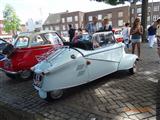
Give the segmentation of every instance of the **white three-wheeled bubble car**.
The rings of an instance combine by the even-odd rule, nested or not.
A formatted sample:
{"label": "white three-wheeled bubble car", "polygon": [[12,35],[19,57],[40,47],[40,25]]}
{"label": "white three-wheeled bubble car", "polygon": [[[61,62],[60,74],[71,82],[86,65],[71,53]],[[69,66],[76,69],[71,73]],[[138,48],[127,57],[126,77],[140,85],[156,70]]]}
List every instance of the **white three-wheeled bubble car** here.
{"label": "white three-wheeled bubble car", "polygon": [[56,99],[61,97],[64,89],[76,86],[90,82],[109,74],[115,72],[119,70],[129,70],[129,72],[134,73],[135,73],[136,69],[136,62],[137,56],[132,54],[126,54],[124,50],[124,44],[122,43],[116,43],[116,41],[112,33],[113,32],[102,32],[98,33],[95,33],[92,37],[88,35],[88,38],[87,36],[83,37],[81,34],[78,38],[78,42],[76,43],[68,44],[68,46],[65,46],[59,49],[55,52],[51,54],[44,60],[39,63],[33,67],[32,68],[35,74],[33,80],[34,78],[34,85],[35,89],[37,89],[41,98],[46,99],[51,98]]}

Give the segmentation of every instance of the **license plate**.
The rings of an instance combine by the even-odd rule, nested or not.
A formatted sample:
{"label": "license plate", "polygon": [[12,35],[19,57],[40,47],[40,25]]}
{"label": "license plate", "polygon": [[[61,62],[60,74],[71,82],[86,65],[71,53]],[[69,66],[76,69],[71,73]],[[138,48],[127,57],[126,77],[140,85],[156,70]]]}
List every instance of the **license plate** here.
{"label": "license plate", "polygon": [[34,85],[39,86],[37,87],[41,87],[41,84],[43,76],[40,74],[34,74],[33,81],[34,81]]}

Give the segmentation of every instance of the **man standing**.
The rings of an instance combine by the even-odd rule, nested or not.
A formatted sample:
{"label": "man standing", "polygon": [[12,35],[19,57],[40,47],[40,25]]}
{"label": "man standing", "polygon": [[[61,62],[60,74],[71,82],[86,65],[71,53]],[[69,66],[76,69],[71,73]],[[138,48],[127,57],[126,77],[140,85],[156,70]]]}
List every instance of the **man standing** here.
{"label": "man standing", "polygon": [[130,30],[129,23],[125,23],[125,27],[123,28],[122,32],[124,43],[125,44],[127,49],[129,49],[129,45],[130,35]]}
{"label": "man standing", "polygon": [[69,32],[68,30],[69,38],[70,42],[72,42],[72,40],[75,34],[75,29],[73,29],[71,24],[69,24]]}
{"label": "man standing", "polygon": [[148,39],[149,47],[152,48],[153,48],[154,43],[156,38],[155,39],[156,32],[156,28],[157,22],[154,22],[148,29]]}
{"label": "man standing", "polygon": [[97,17],[94,16],[93,18],[93,22],[89,22],[86,26],[85,28],[88,33],[92,35],[93,34],[98,30],[98,28],[97,21],[98,21]]}
{"label": "man standing", "polygon": [[109,24],[109,20],[107,16],[105,17],[104,17],[102,22],[102,26],[98,31],[98,32],[111,31],[112,31],[112,25]]}

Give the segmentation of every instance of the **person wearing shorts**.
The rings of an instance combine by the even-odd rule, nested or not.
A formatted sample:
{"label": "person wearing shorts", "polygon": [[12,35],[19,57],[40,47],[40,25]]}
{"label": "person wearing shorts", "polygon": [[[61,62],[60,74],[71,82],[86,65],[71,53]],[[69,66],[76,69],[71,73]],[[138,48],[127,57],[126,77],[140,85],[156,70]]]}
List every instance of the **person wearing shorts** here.
{"label": "person wearing shorts", "polygon": [[138,18],[136,18],[133,24],[133,27],[132,27],[130,32],[132,45],[132,53],[133,55],[135,51],[135,47],[137,46],[138,54],[138,59],[140,59],[140,50],[141,36],[143,33],[143,27],[141,26],[140,19]]}

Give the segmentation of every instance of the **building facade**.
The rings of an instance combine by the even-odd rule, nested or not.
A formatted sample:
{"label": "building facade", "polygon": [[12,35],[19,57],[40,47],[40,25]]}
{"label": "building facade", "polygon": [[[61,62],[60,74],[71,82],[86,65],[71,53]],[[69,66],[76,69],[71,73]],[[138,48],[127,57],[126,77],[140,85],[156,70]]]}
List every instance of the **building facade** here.
{"label": "building facade", "polygon": [[[154,3],[149,3],[148,6],[148,12],[147,23],[149,26],[152,22],[158,20],[156,19],[160,17],[160,2],[152,2]],[[131,19],[131,23],[133,23],[134,19],[137,17],[141,18],[141,13],[142,11],[141,4],[135,5],[136,4],[131,4],[130,10],[130,14],[131,18],[129,19]]]}
{"label": "building facade", "polygon": [[79,11],[74,12],[70,12],[66,11],[67,12],[53,14],[49,14],[48,18],[46,20],[43,25],[43,29],[46,30],[54,30],[58,32],[62,35],[64,36],[68,35],[68,29],[69,31],[68,25],[70,24],[76,29],[85,27],[84,26],[84,13]]}
{"label": "building facade", "polygon": [[[66,36],[68,33],[68,24],[72,24],[73,28],[77,29],[80,28],[85,28],[85,27],[88,22],[92,22],[93,16],[95,16],[98,18],[98,22],[99,26],[100,26],[103,19],[106,15],[109,19],[111,25],[112,23],[113,28],[119,28],[123,27],[126,22],[130,22],[132,24],[135,18],[137,17],[141,17],[141,10],[142,12],[141,4],[131,4],[131,6],[124,6],[115,8],[100,10],[96,11],[86,12],[86,13],[78,11],[74,12],[69,12],[67,11],[62,13],[50,14],[49,15],[45,22],[44,21],[43,28],[45,30],[53,30],[58,31],[61,35]],[[148,14],[147,21],[148,25],[149,25],[159,17],[160,17],[160,2],[154,2],[148,4]]]}

